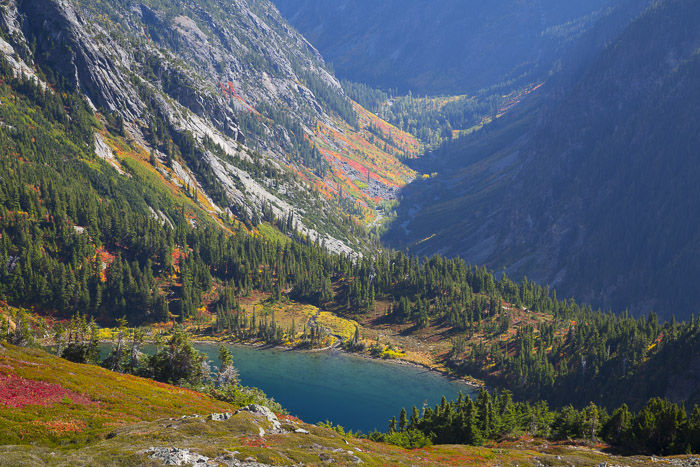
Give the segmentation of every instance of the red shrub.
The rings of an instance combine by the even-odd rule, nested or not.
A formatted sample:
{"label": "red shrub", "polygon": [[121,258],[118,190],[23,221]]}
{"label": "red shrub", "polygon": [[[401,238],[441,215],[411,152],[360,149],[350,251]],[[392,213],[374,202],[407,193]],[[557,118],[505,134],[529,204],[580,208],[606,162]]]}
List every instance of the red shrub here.
{"label": "red shrub", "polygon": [[11,374],[7,375],[0,373],[0,404],[7,407],[22,408],[28,405],[33,405],[48,406],[60,402],[66,398],[70,399],[73,403],[78,404],[86,405],[94,403],[89,398],[64,388],[59,385],[41,381],[28,380]]}

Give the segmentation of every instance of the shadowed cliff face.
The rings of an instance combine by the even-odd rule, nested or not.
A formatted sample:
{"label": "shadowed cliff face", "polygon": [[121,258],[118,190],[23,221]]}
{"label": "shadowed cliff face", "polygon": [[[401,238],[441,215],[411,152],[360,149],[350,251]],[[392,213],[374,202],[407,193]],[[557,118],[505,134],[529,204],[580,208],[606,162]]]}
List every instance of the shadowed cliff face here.
{"label": "shadowed cliff face", "polygon": [[274,0],[282,14],[315,45],[333,66],[340,77],[382,88],[396,88],[403,92],[438,94],[474,93],[478,90],[521,75],[546,73],[558,48],[583,32],[606,7],[618,2],[602,0],[561,2],[548,0],[527,1],[501,0],[490,2],[452,0],[436,2],[415,0],[393,0],[378,2],[366,0]]}
{"label": "shadowed cliff face", "polygon": [[564,81],[549,83],[521,109],[474,136],[452,144],[435,155],[441,176],[410,188],[405,194],[403,213],[388,239],[424,254],[437,252],[462,256],[470,262],[485,263],[495,270],[505,269],[509,276],[552,284],[563,295],[617,311],[627,308],[639,315],[653,309],[668,319],[672,315],[687,317],[695,310],[698,294],[692,279],[698,272],[697,230],[688,227],[688,219],[695,219],[700,211],[695,184],[698,175],[693,148],[698,146],[698,120],[692,109],[697,108],[700,97],[693,83],[700,75],[697,51],[700,46],[700,29],[691,19],[700,14],[695,2],[670,0],[651,8],[630,24],[579,73]]}

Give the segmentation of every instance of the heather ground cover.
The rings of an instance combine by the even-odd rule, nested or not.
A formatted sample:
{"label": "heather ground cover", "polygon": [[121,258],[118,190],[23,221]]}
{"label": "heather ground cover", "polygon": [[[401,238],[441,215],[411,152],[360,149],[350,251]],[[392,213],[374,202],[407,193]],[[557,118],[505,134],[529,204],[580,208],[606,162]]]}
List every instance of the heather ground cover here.
{"label": "heather ground cover", "polygon": [[51,445],[84,443],[99,439],[115,428],[146,420],[200,413],[225,412],[233,409],[230,405],[192,391],[133,376],[116,373],[91,365],[78,365],[55,357],[40,350],[21,348],[3,344],[0,353],[0,440],[6,444],[26,444]]}

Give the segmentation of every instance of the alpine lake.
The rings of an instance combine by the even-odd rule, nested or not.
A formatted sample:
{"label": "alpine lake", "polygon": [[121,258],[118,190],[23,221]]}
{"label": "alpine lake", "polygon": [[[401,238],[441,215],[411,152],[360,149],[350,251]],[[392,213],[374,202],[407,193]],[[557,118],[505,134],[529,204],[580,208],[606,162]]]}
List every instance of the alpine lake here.
{"label": "alpine lake", "polygon": [[[443,394],[448,400],[456,399],[460,391],[466,396],[474,396],[476,390],[462,381],[450,379],[436,372],[414,365],[360,357],[337,350],[309,351],[295,351],[276,348],[229,345],[242,385],[260,388],[292,414],[309,423],[330,421],[345,428],[366,433],[373,430],[386,431],[392,417],[398,417],[402,407],[410,414],[413,405],[420,409],[440,403]],[[220,344],[196,343],[195,348],[207,355],[213,370],[219,366],[218,352]],[[148,355],[156,351],[153,345],[145,345],[141,350]],[[111,344],[103,344],[101,353],[105,356],[111,348]]]}

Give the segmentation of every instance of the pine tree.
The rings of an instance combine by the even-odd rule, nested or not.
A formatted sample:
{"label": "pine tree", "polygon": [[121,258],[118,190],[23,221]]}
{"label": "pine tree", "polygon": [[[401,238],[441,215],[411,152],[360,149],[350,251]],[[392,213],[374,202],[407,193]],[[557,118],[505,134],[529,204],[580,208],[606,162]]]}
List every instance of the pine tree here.
{"label": "pine tree", "polygon": [[397,421],[395,415],[390,421],[388,431],[390,433],[395,433],[397,430]]}
{"label": "pine tree", "polygon": [[412,416],[411,414],[409,428],[412,429],[416,428],[420,419],[420,416],[418,408],[414,405],[412,409]]}
{"label": "pine tree", "polygon": [[408,421],[407,420],[407,413],[404,407],[401,411],[400,413],[398,425],[399,431],[403,432],[404,431],[406,430]]}

